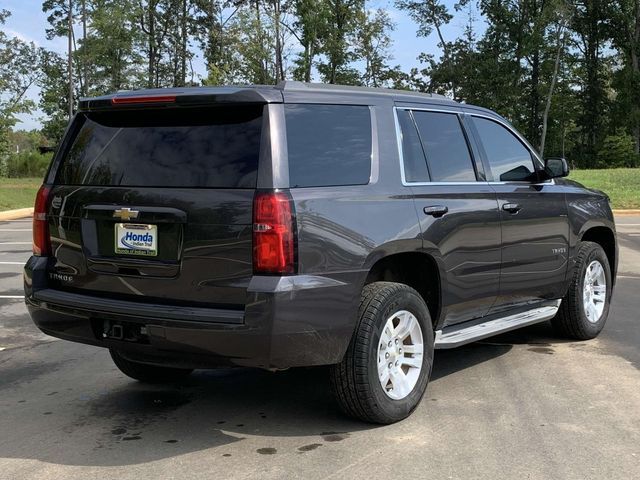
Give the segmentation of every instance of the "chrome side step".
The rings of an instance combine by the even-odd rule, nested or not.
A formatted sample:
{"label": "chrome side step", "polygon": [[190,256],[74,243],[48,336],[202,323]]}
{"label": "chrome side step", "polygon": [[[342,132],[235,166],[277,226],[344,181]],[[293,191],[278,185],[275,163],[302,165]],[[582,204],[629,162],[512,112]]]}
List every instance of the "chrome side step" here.
{"label": "chrome side step", "polygon": [[507,332],[522,327],[545,321],[554,317],[559,308],[561,300],[557,300],[555,305],[551,305],[540,307],[524,312],[483,322],[472,326],[447,330],[436,330],[435,349],[447,349],[457,347],[501,333]]}

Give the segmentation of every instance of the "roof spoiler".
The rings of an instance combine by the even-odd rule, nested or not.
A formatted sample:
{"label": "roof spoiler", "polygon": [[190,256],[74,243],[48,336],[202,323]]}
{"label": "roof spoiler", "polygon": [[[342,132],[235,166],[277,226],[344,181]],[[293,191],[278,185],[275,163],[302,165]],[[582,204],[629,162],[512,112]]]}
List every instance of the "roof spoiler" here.
{"label": "roof spoiler", "polygon": [[135,108],[183,107],[230,103],[279,103],[283,101],[282,92],[272,87],[265,88],[239,87],[192,87],[182,89],[178,88],[125,91],[99,97],[80,98],[79,103],[79,111],[88,111]]}

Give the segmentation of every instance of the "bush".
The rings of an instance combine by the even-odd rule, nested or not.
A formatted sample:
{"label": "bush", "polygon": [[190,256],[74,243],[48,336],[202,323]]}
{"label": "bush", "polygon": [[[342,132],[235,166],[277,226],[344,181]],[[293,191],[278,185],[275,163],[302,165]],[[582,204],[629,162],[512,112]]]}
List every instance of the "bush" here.
{"label": "bush", "polygon": [[52,153],[41,154],[36,151],[28,151],[17,154],[13,154],[8,156],[4,170],[5,175],[10,178],[25,177],[43,177],[52,158]]}
{"label": "bush", "polygon": [[597,154],[597,168],[612,168],[635,167],[640,166],[640,156],[634,152],[634,141],[632,136],[622,130],[618,130],[614,135],[610,135],[605,138]]}

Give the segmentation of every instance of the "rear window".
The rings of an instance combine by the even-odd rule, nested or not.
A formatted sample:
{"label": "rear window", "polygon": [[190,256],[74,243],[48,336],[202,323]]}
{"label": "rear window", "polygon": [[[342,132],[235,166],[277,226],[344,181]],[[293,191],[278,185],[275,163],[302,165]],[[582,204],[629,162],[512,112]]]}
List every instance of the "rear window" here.
{"label": "rear window", "polygon": [[234,106],[202,109],[174,109],[80,113],[76,120],[74,140],[67,151],[57,174],[56,183],[70,185],[166,187],[256,188],[263,106]]}
{"label": "rear window", "polygon": [[351,185],[367,184],[370,180],[372,144],[370,107],[365,106],[289,104],[285,107],[290,187],[299,187]]}

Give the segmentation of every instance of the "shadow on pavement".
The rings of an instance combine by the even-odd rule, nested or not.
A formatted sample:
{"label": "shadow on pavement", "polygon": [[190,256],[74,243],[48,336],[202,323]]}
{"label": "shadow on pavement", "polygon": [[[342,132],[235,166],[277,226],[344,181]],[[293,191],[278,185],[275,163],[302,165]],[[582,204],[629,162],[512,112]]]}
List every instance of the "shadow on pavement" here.
{"label": "shadow on pavement", "polygon": [[[195,372],[184,384],[152,386],[126,380],[113,370],[106,353],[87,350],[86,361],[76,362],[66,358],[55,370],[47,372],[5,393],[11,393],[11,399],[2,399],[0,426],[14,428],[10,439],[0,440],[0,458],[31,458],[54,464],[100,466],[111,466],[139,464],[229,445],[254,437],[260,442],[257,453],[271,453],[277,446],[273,438],[292,437],[294,444],[293,451],[306,452],[326,442],[339,442],[348,438],[351,433],[381,427],[351,420],[338,411],[329,390],[328,368],[295,369],[277,373],[246,369],[225,369]],[[432,381],[438,381],[449,375],[508,353],[514,343],[545,343],[549,332],[545,327],[531,328],[491,339],[491,343],[478,343],[454,350],[436,352]],[[212,455],[232,455],[223,448],[215,451]],[[58,345],[44,345],[42,355]],[[88,371],[96,371],[95,379],[86,376]],[[51,385],[61,385],[52,391]]]}

